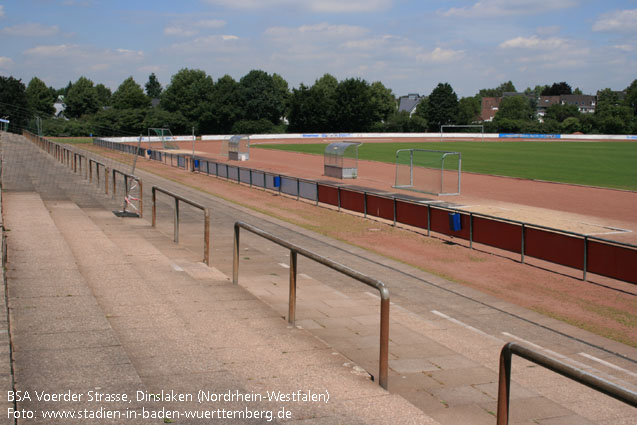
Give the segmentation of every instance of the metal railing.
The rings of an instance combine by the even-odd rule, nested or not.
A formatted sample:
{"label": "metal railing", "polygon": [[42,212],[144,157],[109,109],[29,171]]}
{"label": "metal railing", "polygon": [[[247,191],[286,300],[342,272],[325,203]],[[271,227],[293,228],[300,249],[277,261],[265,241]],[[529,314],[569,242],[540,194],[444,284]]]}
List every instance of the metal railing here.
{"label": "metal railing", "polygon": [[380,342],[379,365],[379,385],[387,390],[388,375],[389,316],[390,304],[389,290],[384,283],[322,256],[298,246],[252,225],[242,222],[236,222],[234,226],[233,278],[233,283],[238,284],[239,275],[240,229],[242,228],[290,250],[289,297],[288,322],[293,325],[295,321],[296,304],[297,260],[298,254],[319,263],[359,281],[378,290],[380,295]]}
{"label": "metal railing", "polygon": [[510,342],[503,347],[500,354],[498,400],[497,413],[497,425],[507,425],[509,418],[509,407],[511,362],[512,354],[516,355],[577,382],[632,406],[637,408],[637,393],[634,392],[591,374],[533,350],[516,343]]}
{"label": "metal railing", "polygon": [[179,223],[180,219],[179,212],[179,202],[183,202],[196,208],[203,210],[204,214],[204,245],[203,262],[209,266],[210,239],[210,216],[208,208],[174,193],[156,186],[152,186],[152,227],[156,227],[156,192],[160,192],[173,198],[175,202],[174,209],[174,242],[179,243]]}
{"label": "metal railing", "polygon": [[93,164],[95,164],[96,176],[98,186],[100,183],[100,175],[99,168],[101,165],[104,169],[104,176],[105,194],[108,194],[109,190],[108,180],[109,168],[104,164],[100,162],[93,159],[89,159],[88,166],[89,182],[92,183],[93,179]]}

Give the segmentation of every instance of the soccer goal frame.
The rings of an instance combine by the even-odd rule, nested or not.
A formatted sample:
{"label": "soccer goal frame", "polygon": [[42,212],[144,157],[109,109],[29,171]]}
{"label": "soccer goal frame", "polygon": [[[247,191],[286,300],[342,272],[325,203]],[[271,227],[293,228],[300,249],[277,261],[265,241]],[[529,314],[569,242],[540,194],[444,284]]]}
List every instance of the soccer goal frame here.
{"label": "soccer goal frame", "polygon": [[481,138],[483,142],[484,140],[484,125],[479,124],[471,125],[454,125],[448,124],[450,125],[441,125],[440,128],[440,138],[441,142],[443,141],[443,137],[444,129],[447,128],[480,128],[481,130]]}
{"label": "soccer goal frame", "polygon": [[[398,189],[403,189],[440,196],[460,195],[461,189],[461,165],[462,161],[460,152],[417,149],[401,149],[396,151],[396,166],[395,183],[392,187]],[[457,170],[444,166],[449,157],[457,157]],[[429,161],[425,166],[419,165],[419,158],[428,157]],[[406,178],[405,170],[408,170],[408,178]],[[457,181],[457,185],[454,183],[454,177]]]}
{"label": "soccer goal frame", "polygon": [[148,138],[149,146],[152,146],[152,137],[159,137],[160,141],[162,144],[163,149],[176,149],[180,148],[176,145],[172,133],[169,128],[148,128]]}

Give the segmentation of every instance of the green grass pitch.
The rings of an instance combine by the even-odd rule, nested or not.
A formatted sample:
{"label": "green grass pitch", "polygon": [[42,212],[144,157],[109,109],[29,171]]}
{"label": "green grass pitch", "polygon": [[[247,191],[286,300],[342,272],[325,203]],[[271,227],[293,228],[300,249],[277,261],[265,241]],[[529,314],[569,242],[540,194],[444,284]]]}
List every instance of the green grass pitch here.
{"label": "green grass pitch", "polygon": [[[363,144],[359,149],[359,159],[394,163],[397,149],[423,149],[462,152],[462,171],[513,177],[631,190],[637,190],[637,143],[633,142],[484,142],[467,142],[455,142],[401,143],[373,143]],[[252,147],[318,154],[322,155],[327,144],[259,144]]]}

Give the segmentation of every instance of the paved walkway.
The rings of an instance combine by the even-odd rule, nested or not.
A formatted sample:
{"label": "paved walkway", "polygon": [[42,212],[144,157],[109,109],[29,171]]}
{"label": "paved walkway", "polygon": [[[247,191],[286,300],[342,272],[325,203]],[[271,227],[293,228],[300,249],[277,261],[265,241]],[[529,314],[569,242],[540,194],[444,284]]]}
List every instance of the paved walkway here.
{"label": "paved walkway", "polygon": [[[177,247],[165,236],[172,235],[170,202],[160,199],[158,229],[151,229],[145,220],[123,220],[113,217],[107,200],[77,184],[69,184],[59,196],[49,186],[41,208],[36,208],[37,199],[22,199],[44,215],[46,211],[78,265],[79,273],[95,302],[80,303],[88,313],[96,303],[119,343],[111,345],[119,368],[132,367],[142,389],[153,393],[171,387],[183,391],[235,389],[242,393],[302,389],[319,393],[327,389],[333,398],[325,406],[316,403],[292,405],[293,419],[310,423],[422,423],[430,416],[442,424],[494,424],[498,352],[505,340],[526,341],[562,357],[566,361],[625,385],[636,384],[635,349],[615,343],[399,264],[247,210],[141,171],[147,191],[152,183],[180,193],[213,208],[213,269],[201,265],[201,213],[184,209],[181,242]],[[287,313],[287,253],[260,239],[242,234],[240,288],[227,283],[231,268],[232,224],[237,219],[248,221],[389,283],[393,302],[390,330],[390,394],[368,380],[368,373],[376,374],[378,346],[378,298],[370,289],[300,258],[297,328],[288,328],[282,317]],[[514,357],[511,424],[612,424],[633,423],[635,410]],[[16,189],[34,197],[33,191],[51,179],[17,178]],[[5,217],[21,223],[20,207]],[[34,225],[10,231],[14,239]],[[266,409],[273,404],[249,403],[252,407]],[[18,349],[14,357],[16,367],[21,365]],[[10,309],[14,306],[9,279]],[[81,190],[80,208],[74,200]],[[135,412],[146,406],[133,403]],[[42,263],[52,251],[45,250]],[[247,403],[234,404],[242,409]]]}

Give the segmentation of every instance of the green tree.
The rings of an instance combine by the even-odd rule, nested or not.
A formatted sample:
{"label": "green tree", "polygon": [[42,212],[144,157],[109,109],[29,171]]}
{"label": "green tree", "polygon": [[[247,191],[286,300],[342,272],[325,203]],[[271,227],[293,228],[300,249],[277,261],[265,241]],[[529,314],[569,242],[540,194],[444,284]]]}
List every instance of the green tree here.
{"label": "green tree", "polygon": [[508,81],[499,85],[498,87],[490,89],[481,89],[478,94],[479,98],[486,97],[500,97],[506,92],[515,92],[517,91],[512,81]]}
{"label": "green tree", "polygon": [[581,113],[576,105],[562,104],[555,104],[548,107],[545,114],[545,118],[555,120],[561,123],[566,119],[571,117],[579,119]]}
{"label": "green tree", "polygon": [[232,127],[235,123],[243,118],[239,92],[239,84],[230,75],[226,75],[217,80],[214,86],[210,114],[211,122],[206,126],[209,128],[208,133],[221,134],[227,134],[231,133]]}
{"label": "green tree", "polygon": [[141,86],[134,81],[133,77],[130,77],[125,80],[122,83],[114,93],[111,98],[111,104],[116,109],[142,109],[150,107],[150,99],[145,95]]}
{"label": "green tree", "polygon": [[87,115],[94,114],[99,109],[99,101],[96,90],[92,81],[82,76],[73,84],[65,98],[65,103],[67,107],[65,113],[68,117],[78,118],[83,115]]}
{"label": "green tree", "polygon": [[540,97],[542,92],[550,87],[546,85],[536,85],[532,90],[529,86],[524,92],[524,94],[528,96],[536,98],[536,99]]}
{"label": "green tree", "polygon": [[532,107],[530,99],[525,96],[508,96],[503,98],[500,104],[494,120],[501,120],[505,119],[512,120],[523,120],[530,121],[535,120],[535,111]]}
{"label": "green tree", "polygon": [[428,105],[425,112],[429,131],[438,131],[442,125],[456,124],[458,116],[458,97],[449,83],[440,83],[433,90],[428,97]]}
{"label": "green tree", "polygon": [[572,94],[572,90],[570,85],[565,82],[561,82],[559,83],[555,83],[550,87],[548,87],[542,91],[541,96],[551,96],[568,95]]}
{"label": "green tree", "polygon": [[191,124],[181,113],[177,112],[172,113],[159,108],[150,108],[146,110],[146,115],[142,124],[142,129],[155,128],[169,128],[175,134],[187,134],[191,132]]}
{"label": "green tree", "polygon": [[474,123],[478,121],[480,116],[481,108],[481,104],[480,99],[476,96],[472,97],[465,97],[460,99],[458,106],[458,114],[457,123],[463,125],[469,125]]}
{"label": "green tree", "polygon": [[160,106],[164,109],[170,112],[179,112],[197,127],[197,131],[199,131],[199,124],[202,113],[210,110],[210,104],[213,100],[214,84],[212,77],[208,76],[204,71],[184,68],[171,77],[171,82],[167,87],[162,94]]}
{"label": "green tree", "polygon": [[25,126],[30,116],[29,109],[25,86],[20,79],[16,79],[11,76],[9,77],[0,76],[0,118],[5,118],[10,120],[9,131],[20,133]]}
{"label": "green tree", "polygon": [[336,131],[351,132],[364,132],[369,130],[374,120],[372,105],[372,98],[369,84],[364,79],[358,79],[350,78],[340,82],[336,90],[336,95],[338,115],[336,119]]}
{"label": "green tree", "polygon": [[97,94],[100,108],[101,107],[109,106],[111,102],[112,93],[110,89],[103,84],[99,82],[95,87]]}
{"label": "green tree", "polygon": [[274,77],[261,70],[252,70],[239,80],[241,101],[244,113],[244,118],[249,121],[258,121],[265,118],[274,124],[278,124],[285,113],[287,105],[288,96],[287,83],[279,76]]}
{"label": "green tree", "polygon": [[634,114],[637,115],[637,78],[625,89],[626,95],[624,100],[625,106],[626,106],[632,109]]}
{"label": "green tree", "polygon": [[147,96],[152,99],[160,98],[162,91],[162,87],[155,74],[151,73],[147,82],[145,86]]}
{"label": "green tree", "polygon": [[397,111],[397,104],[395,96],[393,94],[391,89],[387,88],[379,81],[372,83],[369,88],[371,97],[373,118],[373,122],[385,122],[391,114]]}
{"label": "green tree", "polygon": [[36,77],[33,77],[27,86],[25,92],[30,109],[37,115],[41,116],[42,119],[53,114],[55,110],[53,106],[54,98],[53,98],[49,89],[43,81]]}
{"label": "green tree", "polygon": [[311,89],[303,84],[300,84],[298,89],[293,89],[290,100],[288,117],[289,123],[288,131],[295,132],[310,132],[315,131],[315,118],[318,105],[312,95]]}
{"label": "green tree", "polygon": [[313,109],[315,114],[313,121],[312,127],[306,131],[327,132],[334,131],[334,124],[338,116],[337,101],[337,90],[339,83],[335,77],[329,74],[325,74],[319,78],[311,88],[312,99],[315,104]]}

